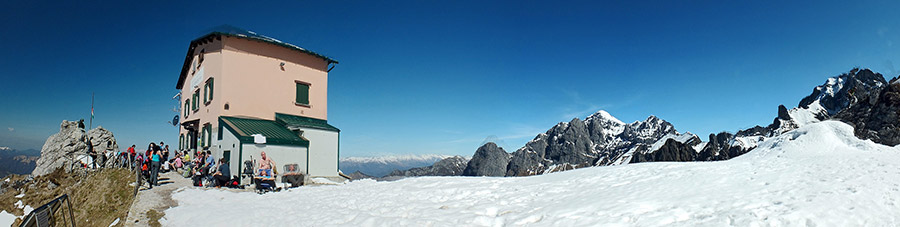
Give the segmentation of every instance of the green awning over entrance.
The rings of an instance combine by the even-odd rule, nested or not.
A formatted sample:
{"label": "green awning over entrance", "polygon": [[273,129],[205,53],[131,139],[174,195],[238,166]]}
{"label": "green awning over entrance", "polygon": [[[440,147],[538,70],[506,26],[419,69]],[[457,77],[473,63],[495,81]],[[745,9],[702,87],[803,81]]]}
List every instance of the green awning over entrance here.
{"label": "green awning over entrance", "polygon": [[271,145],[289,145],[309,147],[309,141],[301,137],[296,133],[290,130],[283,124],[275,121],[259,119],[219,116],[220,126],[226,127],[235,134],[242,143],[253,144],[254,140],[252,135],[259,134],[266,137],[266,144]]}
{"label": "green awning over entrance", "polygon": [[328,124],[326,120],[317,119],[299,116],[287,114],[280,113],[276,113],[275,116],[276,121],[288,127],[301,127],[317,129],[336,132],[340,132],[340,129]]}

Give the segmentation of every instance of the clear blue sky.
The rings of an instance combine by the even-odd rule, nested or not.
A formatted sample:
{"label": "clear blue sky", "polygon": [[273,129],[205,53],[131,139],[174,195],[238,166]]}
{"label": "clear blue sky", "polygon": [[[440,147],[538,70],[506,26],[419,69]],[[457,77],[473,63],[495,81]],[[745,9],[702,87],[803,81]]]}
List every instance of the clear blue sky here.
{"label": "clear blue sky", "polygon": [[166,124],[173,116],[175,86],[189,41],[210,28],[224,24],[245,28],[333,57],[341,62],[329,75],[329,122],[342,129],[341,156],[373,156],[395,154],[450,154],[471,155],[484,139],[495,135],[510,152],[558,122],[582,118],[602,108],[627,123],[654,115],[673,123],[680,132],[689,131],[704,136],[712,132],[731,131],[771,122],[780,103],[792,108],[818,84],[853,67],[870,68],[891,78],[897,75],[900,62],[900,22],[897,1],[859,3],[851,1],[791,3],[782,1],[741,3],[730,1],[663,1],[654,3],[523,1],[494,2],[474,1],[351,2],[317,1],[295,3],[253,2],[222,3],[176,2],[154,5],[68,2],[50,4],[30,1],[0,2],[0,145],[21,149],[39,149],[47,137],[57,132],[61,120],[89,119],[91,91],[96,93],[95,123],[113,131],[121,146],[159,141],[177,144],[177,128]]}

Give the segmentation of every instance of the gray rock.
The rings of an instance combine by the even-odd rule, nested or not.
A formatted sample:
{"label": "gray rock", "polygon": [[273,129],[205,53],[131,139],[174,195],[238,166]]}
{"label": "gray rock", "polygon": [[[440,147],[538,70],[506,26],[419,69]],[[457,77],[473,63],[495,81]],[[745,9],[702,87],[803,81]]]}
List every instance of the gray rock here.
{"label": "gray rock", "polygon": [[[881,74],[865,69],[854,68],[849,72],[836,77],[831,78],[824,84],[813,89],[812,94],[802,99],[798,106],[801,107],[807,107],[815,101],[818,100],[820,104],[828,111],[828,115],[834,115],[856,102],[860,100],[870,100],[869,96],[876,95],[887,82]],[[829,85],[832,80],[844,83],[838,90],[834,91],[834,87]],[[827,93],[830,89],[832,93]]]}
{"label": "gray rock", "polygon": [[633,155],[630,163],[651,162],[678,161],[682,162],[687,161],[696,161],[698,154],[690,145],[676,141],[675,139],[670,138],[666,140],[664,145],[657,150],[650,153],[638,153]]}
{"label": "gray rock", "polygon": [[87,137],[84,129],[78,127],[78,122],[64,120],[60,125],[60,131],[47,139],[41,150],[41,157],[37,160],[35,169],[31,172],[33,176],[40,176],[51,173],[58,168],[63,168],[68,172],[72,171],[73,164],[79,156],[87,155],[87,151],[88,147],[86,142]]}
{"label": "gray rock", "polygon": [[94,149],[98,154],[98,165],[101,165],[105,167],[113,167],[114,163],[113,159],[115,155],[119,150],[116,140],[112,132],[106,129],[101,126],[96,127],[98,128],[91,129],[88,133],[89,138]]}
{"label": "gray rock", "polygon": [[488,142],[482,146],[477,150],[472,158],[468,163],[462,174],[464,176],[505,176],[507,171],[507,166],[510,159],[510,154],[506,152],[503,148],[499,147],[493,142]]}
{"label": "gray rock", "polygon": [[[34,176],[40,176],[48,174],[54,171],[58,168],[63,168],[67,172],[72,172],[74,164],[81,159],[87,159],[88,155],[89,147],[93,146],[96,151],[101,154],[105,152],[113,154],[118,150],[118,146],[112,132],[100,127],[98,127],[87,132],[82,128],[78,127],[78,122],[64,120],[60,125],[60,131],[47,139],[41,150],[41,156],[37,159],[35,167],[31,174]],[[112,166],[112,162],[107,162],[105,166]],[[97,166],[103,166],[104,162],[99,162]],[[97,158],[101,161],[105,159]]]}
{"label": "gray rock", "polygon": [[791,118],[788,112],[788,111],[784,105],[779,105],[778,108],[778,112],[777,119],[788,120]]}
{"label": "gray rock", "polygon": [[900,77],[891,80],[890,85],[886,87],[876,94],[870,95],[856,103],[849,108],[837,114],[834,118],[854,126],[856,136],[862,139],[869,139],[874,142],[892,146],[900,144]]}

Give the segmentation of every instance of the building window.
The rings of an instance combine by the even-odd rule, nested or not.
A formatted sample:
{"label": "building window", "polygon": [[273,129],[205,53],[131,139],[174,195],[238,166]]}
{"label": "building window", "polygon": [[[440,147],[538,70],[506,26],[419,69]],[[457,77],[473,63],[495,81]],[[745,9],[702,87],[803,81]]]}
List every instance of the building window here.
{"label": "building window", "polygon": [[181,150],[185,149],[184,148],[184,144],[185,140],[184,138],[184,134],[180,134],[179,141],[178,149]]}
{"label": "building window", "polygon": [[186,120],[188,118],[190,110],[190,99],[186,99],[188,100],[185,100],[184,109],[184,119]]}
{"label": "building window", "polygon": [[205,126],[206,134],[206,146],[211,146],[211,140],[212,136],[211,131],[211,126],[210,124],[206,124]]}
{"label": "building window", "polygon": [[213,85],[214,80],[213,78],[209,78],[206,83],[204,87],[204,103],[205,105],[209,105],[213,97]]}
{"label": "building window", "polygon": [[211,124],[207,123],[203,126],[202,130],[201,143],[201,147],[205,147],[210,146],[211,142]]}
{"label": "building window", "polygon": [[199,69],[200,64],[201,66],[204,60],[205,50],[206,49],[201,49],[201,50],[198,56],[198,66],[197,66]]}
{"label": "building window", "polygon": [[196,89],[198,90],[195,90],[192,96],[192,101],[191,110],[195,112],[199,109],[199,96],[200,89]]}
{"label": "building window", "polygon": [[296,85],[296,91],[295,104],[302,106],[309,106],[309,89],[311,84],[305,82],[299,81],[295,81]]}

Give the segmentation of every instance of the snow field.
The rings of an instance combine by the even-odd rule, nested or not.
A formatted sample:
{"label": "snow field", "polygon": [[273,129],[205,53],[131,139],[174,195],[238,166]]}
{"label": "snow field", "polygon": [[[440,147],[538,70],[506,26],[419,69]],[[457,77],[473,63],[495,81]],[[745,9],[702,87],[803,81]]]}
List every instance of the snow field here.
{"label": "snow field", "polygon": [[487,177],[429,177],[411,178],[390,182],[363,180],[336,186],[303,187],[289,191],[259,195],[253,193],[185,188],[172,195],[179,205],[167,210],[162,224],[169,226],[183,226],[201,222],[208,225],[235,226],[270,226],[274,225],[311,226],[663,226],[895,226],[900,225],[900,181],[900,147],[889,147],[857,139],[848,125],[833,120],[808,125],[760,143],[758,148],[733,160],[714,162],[662,162],[586,168],[537,176],[501,178]]}

